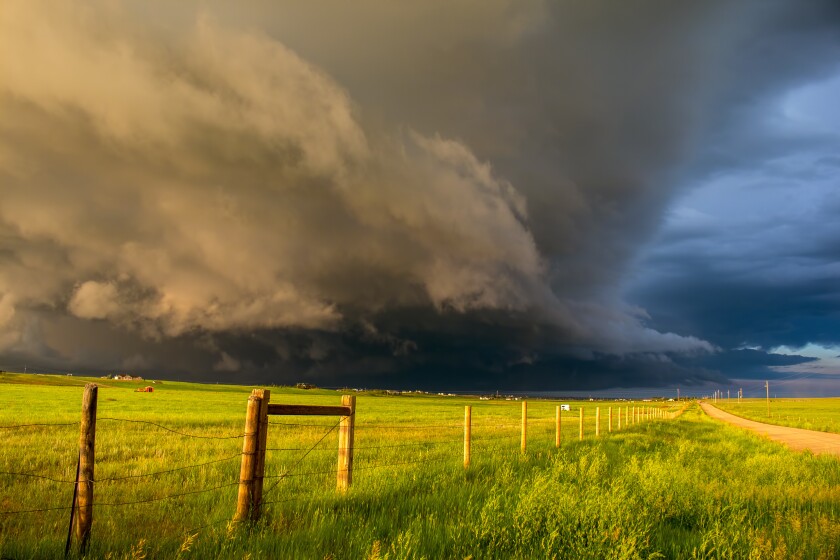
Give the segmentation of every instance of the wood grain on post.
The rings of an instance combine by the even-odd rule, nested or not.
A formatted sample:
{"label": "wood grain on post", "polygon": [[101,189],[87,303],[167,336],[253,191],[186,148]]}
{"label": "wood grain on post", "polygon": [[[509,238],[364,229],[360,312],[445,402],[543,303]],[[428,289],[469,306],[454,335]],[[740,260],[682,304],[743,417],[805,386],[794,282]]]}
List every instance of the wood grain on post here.
{"label": "wood grain on post", "polygon": [[596,407],[595,416],[595,436],[598,437],[600,436],[600,407]]}
{"label": "wood grain on post", "polygon": [[583,441],[584,437],[584,411],[582,405],[579,409],[579,440]]}
{"label": "wood grain on post", "polygon": [[253,502],[251,510],[251,521],[258,521],[261,514],[262,497],[264,480],[268,422],[268,407],[270,399],[270,390],[264,389],[255,389],[251,393],[261,399],[258,419],[259,423],[258,428],[258,434],[257,451],[254,469],[254,487]]}
{"label": "wood grain on post", "polygon": [[239,486],[237,500],[237,506],[234,521],[244,521],[251,518],[254,502],[255,470],[259,445],[259,426],[260,412],[262,405],[262,398],[253,394],[248,399],[245,426],[243,438],[243,446]]}
{"label": "wood grain on post", "polygon": [[608,432],[610,432],[611,434],[612,428],[612,409],[610,406],[608,409]]}
{"label": "wood grain on post", "polygon": [[342,406],[349,407],[350,414],[346,416],[342,416],[340,420],[339,433],[339,448],[337,474],[337,490],[340,492],[346,492],[352,484],[352,474],[356,399],[356,395],[342,395]]}
{"label": "wood grain on post", "polygon": [[79,468],[77,480],[77,508],[76,536],[80,553],[84,553],[88,547],[93,519],[95,447],[95,436],[98,389],[96,384],[85,384],[83,397],[80,428],[79,453]]}
{"label": "wood grain on post", "polygon": [[471,406],[465,406],[464,429],[464,469],[470,467],[471,453]]}
{"label": "wood grain on post", "polygon": [[527,401],[523,401],[522,404],[521,436],[521,452],[524,453],[526,452],[527,442]]}
{"label": "wood grain on post", "polygon": [[556,407],[556,428],[555,445],[558,449],[561,445],[562,424],[561,426],[562,419],[562,415],[561,408],[558,404]]}

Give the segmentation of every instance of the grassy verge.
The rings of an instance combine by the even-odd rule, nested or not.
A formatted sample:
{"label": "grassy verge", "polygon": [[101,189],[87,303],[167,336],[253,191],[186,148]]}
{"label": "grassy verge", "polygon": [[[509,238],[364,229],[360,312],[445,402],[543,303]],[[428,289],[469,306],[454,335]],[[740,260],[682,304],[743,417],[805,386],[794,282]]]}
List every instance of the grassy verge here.
{"label": "grassy verge", "polygon": [[733,414],[752,420],[779,425],[833,433],[840,433],[840,398],[814,398],[812,399],[771,399],[770,404],[770,413],[768,417],[768,408],[766,399],[744,399],[740,404],[734,399],[729,402],[722,400],[715,404],[719,408]]}

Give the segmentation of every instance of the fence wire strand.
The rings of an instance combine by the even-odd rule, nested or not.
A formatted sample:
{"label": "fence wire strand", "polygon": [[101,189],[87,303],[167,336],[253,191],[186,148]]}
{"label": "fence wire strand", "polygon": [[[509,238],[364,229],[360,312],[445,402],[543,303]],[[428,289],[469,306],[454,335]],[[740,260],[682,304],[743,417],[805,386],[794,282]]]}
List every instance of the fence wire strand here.
{"label": "fence wire strand", "polygon": [[[306,451],[289,470],[292,471],[317,447],[332,431],[340,425],[341,421],[344,417],[341,417],[333,426],[329,428],[317,442]],[[276,488],[285,477],[280,477],[270,488],[263,493],[264,496]],[[263,478],[269,478],[264,476],[263,476]]]}
{"label": "fence wire strand", "polygon": [[80,422],[70,422],[66,423],[35,423],[14,425],[10,425],[0,426],[0,429],[14,429],[30,427],[44,427],[65,426],[78,425]]}
{"label": "fence wire strand", "polygon": [[172,494],[160,497],[150,498],[141,500],[126,502],[94,502],[92,506],[119,507],[149,503],[174,498],[209,492],[239,485],[239,481],[229,483],[220,485],[214,487],[190,491]]}
{"label": "fence wire strand", "polygon": [[228,457],[217,459],[202,463],[188,465],[170,469],[134,475],[129,475],[117,477],[112,477],[100,479],[96,479],[95,482],[102,482],[100,483],[120,481],[129,479],[151,477],[195,468],[228,461],[242,456],[242,453],[238,453]]}
{"label": "fence wire strand", "polygon": [[151,425],[175,434],[187,437],[202,439],[215,439],[220,440],[241,438],[247,435],[254,435],[241,433],[236,435],[226,436],[221,436],[201,435],[182,432],[154,422],[142,420],[108,417],[102,417],[97,419],[98,420],[115,421]]}

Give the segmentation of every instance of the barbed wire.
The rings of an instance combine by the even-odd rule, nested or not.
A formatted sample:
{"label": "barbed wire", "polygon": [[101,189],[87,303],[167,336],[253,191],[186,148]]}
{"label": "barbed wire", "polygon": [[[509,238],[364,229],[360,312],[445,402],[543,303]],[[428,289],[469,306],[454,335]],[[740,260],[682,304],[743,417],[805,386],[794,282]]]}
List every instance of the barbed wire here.
{"label": "barbed wire", "polygon": [[75,509],[75,506],[58,506],[60,507],[41,508],[25,510],[14,510],[0,511],[0,515],[18,514],[29,513],[34,513],[54,511],[67,510]]}
{"label": "barbed wire", "polygon": [[[291,468],[290,470],[292,470],[298,466],[330,433],[338,427],[341,421],[345,417],[343,417],[331,427],[323,435],[320,439],[303,454]],[[283,479],[284,478],[280,478],[270,488],[263,493],[264,496],[273,490],[278,486]],[[264,475],[263,478],[267,478]]]}
{"label": "barbed wire", "polygon": [[0,471],[0,475],[11,476],[27,477],[43,479],[57,483],[61,483],[76,484],[76,481],[72,480],[57,479],[42,475],[34,474],[30,473],[20,472]]}
{"label": "barbed wire", "polygon": [[80,422],[71,422],[67,423],[36,423],[26,424],[12,425],[0,426],[0,429],[14,429],[30,427],[41,427],[50,426],[48,427],[63,426],[78,425]]}
{"label": "barbed wire", "polygon": [[160,497],[151,498],[127,502],[94,502],[92,506],[97,506],[114,507],[134,505],[149,503],[174,498],[209,492],[234,486],[238,486],[241,482],[237,481],[208,488],[190,491],[172,494]]}
{"label": "barbed wire", "polygon": [[[352,471],[363,470],[367,470],[412,464],[437,462],[453,460],[453,457],[439,457],[435,458],[426,458],[418,460],[393,463],[371,465],[367,466],[354,466]],[[335,474],[341,471],[337,469],[329,470],[293,473],[286,473],[274,475],[267,475],[263,478],[289,478],[303,476],[313,476],[327,474]]]}
{"label": "barbed wire", "polygon": [[463,424],[455,424],[457,425],[445,424],[419,425],[407,425],[403,424],[399,425],[393,425],[370,423],[366,423],[354,426],[356,430],[363,429],[361,430],[372,429],[385,429],[396,430],[403,429],[407,430],[440,429],[463,429]]}
{"label": "barbed wire", "polygon": [[136,478],[142,478],[156,476],[190,469],[228,461],[236,458],[242,456],[241,452],[234,455],[223,458],[212,460],[207,462],[188,465],[170,469],[134,475],[128,475],[117,477],[112,477],[100,479],[96,479],[95,482],[99,482],[101,483],[119,481]]}
{"label": "barbed wire", "polygon": [[154,422],[142,420],[108,417],[101,417],[96,420],[117,421],[132,423],[137,423],[151,425],[172,433],[183,436],[201,439],[216,439],[220,440],[229,439],[236,439],[255,434],[242,433],[228,436],[223,436],[201,435],[182,432]]}

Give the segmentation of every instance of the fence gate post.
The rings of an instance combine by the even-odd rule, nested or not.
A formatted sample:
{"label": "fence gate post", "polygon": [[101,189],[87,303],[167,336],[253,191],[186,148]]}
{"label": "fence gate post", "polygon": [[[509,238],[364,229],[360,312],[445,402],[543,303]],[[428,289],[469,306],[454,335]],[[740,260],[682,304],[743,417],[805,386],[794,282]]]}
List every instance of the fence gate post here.
{"label": "fence gate post", "polygon": [[95,435],[98,389],[96,384],[90,383],[85,385],[83,397],[80,427],[79,454],[79,467],[77,479],[77,512],[76,535],[81,555],[86,551],[89,541],[93,518],[93,504],[95,452]]}
{"label": "fence gate post", "polygon": [[612,407],[608,407],[608,432],[611,433],[612,431]]}
{"label": "fence gate post", "polygon": [[558,404],[556,407],[556,430],[555,445],[558,449],[561,445],[561,435],[562,431],[561,428],[562,416],[561,412],[561,408]]}
{"label": "fence gate post", "polygon": [[579,409],[579,440],[583,441],[584,437],[584,411],[582,405]]}
{"label": "fence gate post", "polygon": [[234,520],[241,521],[251,518],[254,505],[254,494],[257,457],[259,448],[259,428],[260,412],[262,405],[262,399],[255,391],[249,396],[246,412],[246,419],[243,440],[243,446],[236,514]]}
{"label": "fence gate post", "polygon": [[466,469],[470,466],[471,452],[471,406],[465,406],[464,431],[464,468]]}
{"label": "fence gate post", "polygon": [[350,407],[350,416],[341,416],[339,428],[339,442],[337,476],[337,488],[339,492],[346,492],[349,488],[352,482],[353,449],[354,435],[356,400],[356,395],[342,395],[342,406]]}
{"label": "fence gate post", "polygon": [[521,432],[521,452],[524,453],[526,452],[527,438],[527,401],[522,401],[522,409]]}
{"label": "fence gate post", "polygon": [[251,520],[255,521],[259,520],[261,513],[262,498],[264,481],[268,423],[268,406],[270,399],[270,390],[266,389],[253,389],[252,394],[260,398],[260,405],[258,413],[258,437],[254,468],[254,482],[253,503],[251,507]]}

